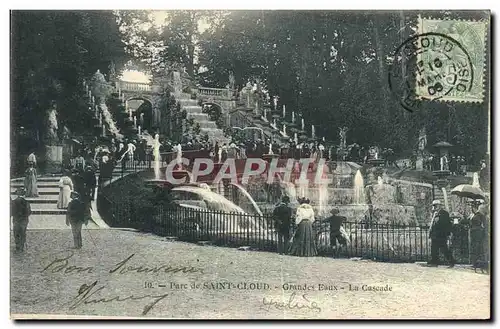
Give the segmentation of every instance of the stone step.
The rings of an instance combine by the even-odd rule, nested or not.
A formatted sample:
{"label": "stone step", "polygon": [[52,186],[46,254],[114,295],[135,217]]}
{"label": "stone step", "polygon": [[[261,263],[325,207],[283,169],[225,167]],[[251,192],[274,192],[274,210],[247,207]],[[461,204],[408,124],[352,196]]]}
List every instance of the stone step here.
{"label": "stone step", "polygon": [[202,107],[198,106],[184,106],[180,109],[183,110],[184,110],[188,113],[197,113],[202,114]]}
{"label": "stone step", "polygon": [[191,118],[198,122],[203,121],[210,121],[208,114],[204,113],[187,113],[187,119],[189,119]]}
{"label": "stone step", "polygon": [[[41,189],[39,186],[38,191],[39,195],[55,195],[59,194],[59,188],[46,188],[42,187]],[[13,187],[11,187],[11,194],[13,194],[16,192],[17,188]]]}
{"label": "stone step", "polygon": [[200,128],[206,128],[217,129],[217,126],[215,122],[211,121],[197,121],[197,122],[200,126]]}
{"label": "stone step", "polygon": [[[52,204],[32,204],[31,207],[32,215],[65,215],[67,211],[66,209],[59,209]],[[49,208],[40,208],[40,206],[47,206],[47,205],[51,207]]]}
{"label": "stone step", "polygon": [[202,128],[201,130],[204,132],[208,133],[210,135],[219,135],[224,136],[222,129],[216,128]]}
{"label": "stone step", "polygon": [[[48,176],[41,176],[43,177],[38,177],[38,182],[49,182],[58,183],[61,177],[57,176],[52,177]],[[15,183],[22,182],[24,181],[24,177],[18,177],[20,178],[15,178],[11,179],[11,183]]]}
{"label": "stone step", "polygon": [[[43,181],[38,181],[37,184],[38,188],[42,188],[40,187],[47,188],[59,188],[58,181],[57,182]],[[24,186],[23,182],[11,182],[11,187],[16,187],[14,188],[22,187]]]}
{"label": "stone step", "polygon": [[182,98],[178,100],[181,105],[181,107],[184,106],[197,106],[198,104],[198,100],[194,100],[189,98]]}
{"label": "stone step", "polygon": [[56,204],[50,203],[40,203],[32,202],[31,205],[32,209],[47,210],[64,210],[65,213],[66,209],[58,209]]}
{"label": "stone step", "polygon": [[27,197],[26,200],[32,204],[38,203],[43,204],[56,204],[58,200],[58,195],[40,195],[40,196],[36,198],[32,197]]}

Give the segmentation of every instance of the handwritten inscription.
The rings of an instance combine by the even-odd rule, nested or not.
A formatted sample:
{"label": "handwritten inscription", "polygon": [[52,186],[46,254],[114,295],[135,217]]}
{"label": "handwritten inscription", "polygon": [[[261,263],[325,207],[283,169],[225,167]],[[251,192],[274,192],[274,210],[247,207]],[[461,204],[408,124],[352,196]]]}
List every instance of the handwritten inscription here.
{"label": "handwritten inscription", "polygon": [[[119,262],[110,269],[109,273],[125,274],[134,273],[140,274],[141,273],[148,274],[167,273],[182,274],[203,273],[203,269],[189,266],[174,266],[166,264],[158,264],[151,266],[141,264],[135,265],[130,264],[132,259],[136,254],[131,254],[123,260]],[[70,253],[69,255],[55,259],[42,269],[41,272],[51,273],[74,274],[80,274],[87,273],[91,274],[95,272],[95,268],[91,266],[85,267],[70,263],[75,253]]]}
{"label": "handwritten inscription", "polygon": [[116,273],[121,274],[132,273],[181,273],[185,274],[192,273],[203,273],[203,269],[192,267],[174,267],[167,264],[156,265],[151,267],[143,265],[128,265],[129,261],[136,255],[132,254],[122,261],[116,264],[108,273]]}
{"label": "handwritten inscription", "polygon": [[317,312],[321,312],[321,309],[316,302],[309,300],[306,294],[304,294],[297,298],[297,293],[293,292],[286,301],[276,300],[269,298],[263,297],[262,304],[267,307],[268,312],[270,308],[273,307],[279,310],[289,309],[290,310],[313,310]]}
{"label": "handwritten inscription", "polygon": [[77,296],[72,299],[69,304],[69,310],[73,310],[83,305],[92,304],[104,303],[121,302],[141,300],[148,300],[152,301],[146,305],[142,311],[142,315],[147,315],[153,307],[168,296],[168,294],[153,295],[149,294],[140,296],[132,295],[125,296],[113,295],[105,297],[100,296],[101,293],[107,286],[98,286],[98,281],[94,281],[91,285],[84,284],[79,287]]}
{"label": "handwritten inscription", "polygon": [[67,257],[57,258],[40,271],[42,272],[57,273],[71,274],[88,273],[93,273],[94,269],[93,267],[82,267],[69,264],[69,260],[74,256],[74,253],[70,253]]}

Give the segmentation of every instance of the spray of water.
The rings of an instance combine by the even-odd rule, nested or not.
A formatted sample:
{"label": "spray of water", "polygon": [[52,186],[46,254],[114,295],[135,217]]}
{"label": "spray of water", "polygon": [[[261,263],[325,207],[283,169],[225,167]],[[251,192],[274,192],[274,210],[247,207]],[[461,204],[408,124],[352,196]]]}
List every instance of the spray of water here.
{"label": "spray of water", "polygon": [[473,180],[472,184],[475,188],[476,187],[480,188],[479,177],[478,173],[476,172],[474,172],[473,175]]}
{"label": "spray of water", "polygon": [[364,186],[364,180],[360,170],[357,170],[357,171],[354,178],[354,203],[357,204],[364,204],[366,203],[365,199]]}
{"label": "spray of water", "polygon": [[158,180],[160,179],[160,147],[159,136],[157,133],[155,136],[153,148],[154,163],[154,167],[155,179]]}
{"label": "spray of water", "polygon": [[318,188],[318,192],[319,194],[318,198],[319,208],[319,215],[325,215],[327,214],[327,210],[329,194],[328,185],[326,184],[320,184]]}
{"label": "spray of water", "polygon": [[116,125],[116,124],[113,119],[112,115],[103,101],[99,106],[101,108],[103,115],[104,120],[108,126],[109,131],[113,134],[116,138],[121,140],[123,137]]}
{"label": "spray of water", "polygon": [[448,211],[450,211],[449,206],[447,193],[446,188],[443,187],[442,190],[444,201],[445,210]]}
{"label": "spray of water", "polygon": [[[249,217],[231,216],[231,213],[236,213],[245,214],[244,210],[223,196],[203,187],[189,186],[180,186],[173,189],[173,191],[182,191],[192,193],[197,195],[204,200],[207,206],[210,210],[221,211],[213,217],[205,216],[201,216],[201,220],[206,222],[204,224],[210,231],[218,231],[227,233],[234,232],[259,232],[265,237],[266,237],[273,232],[267,232],[261,224],[254,217]],[[189,203],[183,204],[181,201],[181,205],[187,208],[194,208],[198,209],[200,207],[190,206]],[[249,226],[249,230],[245,228]]]}
{"label": "spray of water", "polygon": [[235,183],[231,183],[231,185],[237,188],[250,202],[251,203],[256,214],[263,216],[263,214],[261,210],[255,201],[244,187],[239,184]]}

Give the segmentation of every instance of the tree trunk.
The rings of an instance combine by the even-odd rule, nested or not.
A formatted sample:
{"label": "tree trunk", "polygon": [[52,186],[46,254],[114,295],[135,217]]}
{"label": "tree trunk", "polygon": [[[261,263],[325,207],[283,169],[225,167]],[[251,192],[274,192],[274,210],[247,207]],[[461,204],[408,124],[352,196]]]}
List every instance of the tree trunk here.
{"label": "tree trunk", "polygon": [[186,70],[190,78],[194,79],[194,56],[195,46],[193,42],[192,37],[190,43],[188,46],[188,62],[186,66]]}
{"label": "tree trunk", "polygon": [[385,53],[384,53],[382,41],[380,36],[378,19],[375,19],[375,22],[372,21],[374,37],[376,54],[378,66],[379,80],[381,85],[382,95],[382,102],[383,116],[388,114],[386,89],[387,87],[386,82],[387,78],[386,77],[386,73],[384,68],[385,60]]}

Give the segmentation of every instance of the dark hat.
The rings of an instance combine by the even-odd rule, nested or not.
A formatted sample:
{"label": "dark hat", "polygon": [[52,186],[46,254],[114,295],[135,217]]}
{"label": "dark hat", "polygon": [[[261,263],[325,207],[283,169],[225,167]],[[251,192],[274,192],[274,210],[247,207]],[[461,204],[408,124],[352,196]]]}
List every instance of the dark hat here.
{"label": "dark hat", "polygon": [[285,195],[282,197],[282,202],[287,203],[291,202],[290,201],[290,200],[289,196]]}
{"label": "dark hat", "polygon": [[300,204],[309,204],[310,202],[310,200],[305,197],[301,198],[298,200]]}
{"label": "dark hat", "polygon": [[23,196],[26,194],[26,189],[24,187],[20,187],[16,189],[16,195]]}
{"label": "dark hat", "polygon": [[70,195],[70,196],[72,199],[76,199],[80,197],[80,194],[78,192],[72,191]]}
{"label": "dark hat", "polygon": [[332,208],[330,212],[331,214],[336,215],[340,213],[340,210],[339,209],[335,207],[336,208]]}

